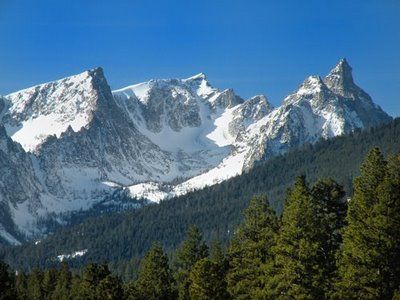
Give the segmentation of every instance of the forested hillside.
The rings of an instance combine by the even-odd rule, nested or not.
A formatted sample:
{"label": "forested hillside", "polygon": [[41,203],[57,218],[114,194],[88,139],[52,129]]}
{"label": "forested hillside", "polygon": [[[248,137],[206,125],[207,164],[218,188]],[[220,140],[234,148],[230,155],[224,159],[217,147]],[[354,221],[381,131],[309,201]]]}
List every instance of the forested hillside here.
{"label": "forested hillside", "polygon": [[298,176],[286,194],[283,212],[280,218],[270,206],[266,196],[254,196],[244,212],[244,219],[236,229],[225,252],[217,240],[209,246],[205,243],[201,232],[196,226],[190,226],[184,239],[169,259],[160,243],[154,242],[140,263],[139,269],[130,271],[133,279],[125,281],[111,272],[107,264],[88,264],[83,271],[73,275],[65,261],[60,267],[46,270],[35,269],[27,274],[21,272],[14,275],[7,265],[0,261],[0,298],[5,299],[127,299],[133,300],[155,299],[213,299],[217,300],[236,299],[400,299],[400,232],[398,228],[400,221],[400,155],[385,158],[378,148],[371,148],[360,168],[360,175],[354,179],[354,196],[347,202],[343,187],[332,179],[321,179],[310,184],[304,176]]}
{"label": "forested hillside", "polygon": [[315,144],[260,163],[247,173],[220,184],[154,205],[127,212],[110,214],[95,218],[91,218],[78,225],[60,231],[39,242],[1,250],[0,258],[15,268],[28,270],[35,266],[46,267],[59,265],[58,255],[67,254],[85,250],[84,254],[68,260],[71,267],[75,268],[91,262],[108,262],[122,274],[126,272],[128,260],[133,266],[148,250],[154,241],[158,241],[169,254],[174,250],[184,238],[187,228],[192,224],[198,226],[202,232],[207,243],[216,238],[226,245],[242,219],[242,213],[252,196],[259,194],[266,194],[272,207],[280,214],[283,207],[285,192],[298,175],[306,175],[308,181],[313,182],[320,178],[331,177],[344,187],[347,198],[352,194],[352,179],[358,174],[360,165],[368,150],[375,146],[380,147],[384,154],[398,153],[400,148],[400,120],[396,119],[391,123],[365,131],[357,131],[350,135],[321,141]]}

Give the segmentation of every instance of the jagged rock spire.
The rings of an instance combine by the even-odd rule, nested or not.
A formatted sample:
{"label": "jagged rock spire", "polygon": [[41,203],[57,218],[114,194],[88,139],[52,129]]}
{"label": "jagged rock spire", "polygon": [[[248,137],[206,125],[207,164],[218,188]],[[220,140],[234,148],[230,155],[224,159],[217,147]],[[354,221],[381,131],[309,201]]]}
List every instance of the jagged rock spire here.
{"label": "jagged rock spire", "polygon": [[330,72],[325,78],[324,81],[328,88],[338,94],[345,96],[354,91],[356,87],[355,82],[354,84],[352,73],[352,69],[345,58],[342,58],[338,63]]}

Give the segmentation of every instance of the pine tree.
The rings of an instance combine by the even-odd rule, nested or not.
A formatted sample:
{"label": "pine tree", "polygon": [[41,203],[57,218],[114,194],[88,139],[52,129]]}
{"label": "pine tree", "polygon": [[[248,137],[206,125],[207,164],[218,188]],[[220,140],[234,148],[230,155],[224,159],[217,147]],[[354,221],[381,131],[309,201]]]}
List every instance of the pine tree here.
{"label": "pine tree", "polygon": [[57,300],[65,300],[69,299],[70,292],[72,280],[72,275],[69,269],[67,262],[61,262],[61,267],[59,271],[57,280],[56,285],[54,291],[52,295],[52,299]]}
{"label": "pine tree", "polygon": [[132,290],[134,294],[126,295],[134,300],[136,295],[140,295],[138,299],[146,299],[150,300],[163,299],[174,299],[176,295],[175,295],[173,278],[168,263],[168,259],[160,245],[154,243],[151,248],[142,261],[140,265],[138,278]]}
{"label": "pine tree", "polygon": [[81,288],[83,283],[82,280],[82,278],[78,275],[74,275],[71,280],[71,284],[66,299],[86,299],[83,294],[82,288]]}
{"label": "pine tree", "polygon": [[42,286],[43,291],[44,299],[52,299],[53,292],[54,292],[57,281],[57,277],[58,273],[56,269],[52,268],[50,268],[50,269],[44,272],[44,274]]}
{"label": "pine tree", "polygon": [[189,289],[190,299],[197,300],[214,300],[223,300],[227,298],[226,284],[224,278],[221,273],[221,266],[220,266],[209,258],[204,258],[196,262],[190,273],[190,284]]}
{"label": "pine tree", "polygon": [[351,299],[390,299],[393,295],[400,282],[400,157],[392,158],[388,165],[379,150],[375,148],[370,151],[360,169],[360,175],[354,182],[354,194],[349,204],[349,211],[347,217],[348,225],[345,230],[341,255],[338,263],[339,267],[340,280],[337,284],[337,297],[345,297]]}
{"label": "pine tree", "polygon": [[275,255],[274,266],[272,273],[268,274],[267,286],[265,290],[265,297],[277,299],[319,299],[324,298],[323,281],[323,255],[322,248],[320,223],[317,217],[318,211],[318,207],[311,194],[304,177],[299,177],[296,181],[292,189],[289,191],[282,217],[281,225],[277,239],[276,246],[273,247],[273,254]]}
{"label": "pine tree", "polygon": [[16,299],[15,298],[16,294],[15,292],[14,277],[10,271],[8,265],[0,261],[0,300]]}
{"label": "pine tree", "polygon": [[137,300],[142,299],[140,293],[138,289],[137,284],[135,281],[131,281],[124,285],[124,299],[131,300]]}
{"label": "pine tree", "polygon": [[98,299],[118,300],[122,299],[124,294],[122,285],[122,281],[117,277],[110,275],[108,275],[100,281],[98,285],[97,290]]}
{"label": "pine tree", "polygon": [[314,217],[318,220],[321,231],[321,235],[320,239],[322,243],[323,259],[324,273],[323,278],[325,294],[329,294],[333,289],[333,284],[337,277],[336,257],[342,242],[342,231],[345,224],[345,220],[347,209],[347,203],[344,198],[345,194],[343,187],[331,179],[321,179],[316,182],[311,191],[312,196],[317,206],[317,215]]}
{"label": "pine tree", "polygon": [[27,282],[27,292],[29,299],[36,300],[42,300],[44,296],[43,289],[42,290],[43,273],[40,269],[35,269],[29,274]]}
{"label": "pine tree", "polygon": [[103,290],[104,286],[101,286],[101,282],[111,275],[107,265],[104,264],[100,265],[94,263],[87,265],[84,271],[80,285],[78,290],[79,298],[90,299],[102,299],[101,295],[108,292]]}
{"label": "pine tree", "polygon": [[175,274],[175,278],[178,285],[178,295],[179,299],[189,299],[189,290],[190,280],[189,275],[192,268],[195,264],[199,260],[208,256],[208,249],[206,245],[202,240],[202,236],[198,228],[194,226],[190,226],[185,239],[181,245],[176,252],[176,257],[174,262]]}
{"label": "pine tree", "polygon": [[394,293],[392,299],[393,300],[400,300],[400,288],[398,288]]}
{"label": "pine tree", "polygon": [[263,265],[268,263],[272,260],[271,249],[275,242],[275,237],[278,230],[278,221],[274,211],[269,207],[268,199],[264,196],[256,196],[251,201],[244,214],[244,220],[233,237],[228,253],[230,262],[227,276],[228,290],[232,297],[236,299],[252,299],[261,293],[265,283],[263,278],[264,274],[263,269]]}
{"label": "pine tree", "polygon": [[27,284],[27,278],[26,274],[22,272],[18,272],[15,278],[15,285],[16,289],[17,299],[21,300],[25,300],[28,299]]}
{"label": "pine tree", "polygon": [[388,173],[378,191],[378,202],[374,209],[375,219],[373,223],[379,232],[377,240],[379,255],[380,258],[377,260],[380,265],[378,269],[381,276],[381,281],[382,285],[379,289],[382,297],[391,297],[400,286],[400,155],[392,157],[388,160]]}
{"label": "pine tree", "polygon": [[214,263],[215,263],[218,268],[220,275],[220,277],[224,279],[225,282],[226,280],[226,274],[228,270],[229,266],[229,262],[222,248],[221,243],[217,240],[213,240],[211,244],[210,251],[210,260]]}

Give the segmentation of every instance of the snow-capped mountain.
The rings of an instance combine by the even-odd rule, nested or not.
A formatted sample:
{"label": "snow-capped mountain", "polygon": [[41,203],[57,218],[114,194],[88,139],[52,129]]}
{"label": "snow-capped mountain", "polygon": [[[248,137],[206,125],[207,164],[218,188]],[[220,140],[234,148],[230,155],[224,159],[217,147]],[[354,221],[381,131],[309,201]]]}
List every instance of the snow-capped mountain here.
{"label": "snow-capped mountain", "polygon": [[281,106],[274,109],[263,94],[244,100],[230,89],[220,90],[210,85],[205,75],[201,73],[186,79],[155,80],[126,87],[112,92],[100,68],[67,78],[29,88],[0,98],[0,204],[3,212],[0,216],[0,237],[11,243],[17,243],[19,239],[44,233],[46,228],[40,228],[37,221],[44,218],[51,218],[60,221],[63,214],[90,208],[112,194],[117,189],[124,190],[134,197],[157,201],[220,182],[248,170],[256,161],[268,158],[302,144],[350,132],[356,128],[370,127],[391,119],[382,109],[374,104],[369,96],[353,82],[351,67],[342,59],[324,80],[317,76],[308,77],[294,93],[285,98]]}

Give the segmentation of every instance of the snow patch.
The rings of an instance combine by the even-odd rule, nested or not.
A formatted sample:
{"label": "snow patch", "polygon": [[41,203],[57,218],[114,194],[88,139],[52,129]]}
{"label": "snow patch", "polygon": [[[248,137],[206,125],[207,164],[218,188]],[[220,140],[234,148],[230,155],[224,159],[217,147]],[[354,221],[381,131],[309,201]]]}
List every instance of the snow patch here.
{"label": "snow patch", "polygon": [[234,108],[228,109],[224,112],[223,112],[221,116],[215,119],[214,123],[215,129],[206,136],[206,137],[214,142],[217,146],[222,147],[228,146],[233,144],[235,140],[236,136],[232,136],[230,133],[229,128],[229,124],[233,121],[234,117],[233,113],[237,107],[232,107]]}
{"label": "snow patch", "polygon": [[3,117],[3,121],[8,134],[13,140],[21,144],[26,151],[34,151],[48,136],[55,135],[58,137],[70,127],[75,131],[78,131],[90,122],[93,110],[95,111],[97,95],[92,83],[92,77],[91,72],[87,71],[78,75],[47,83],[36,86],[5,96],[7,101],[8,111]]}
{"label": "snow patch", "polygon": [[128,187],[129,193],[130,191],[130,196],[139,199],[145,199],[150,201],[153,202],[159,203],[160,201],[165,199],[169,197],[170,195],[167,191],[163,191],[162,189],[162,185],[158,183],[150,182],[148,183],[144,183],[138,184],[131,186]]}
{"label": "snow patch", "polygon": [[84,249],[82,250],[76,251],[70,254],[62,254],[57,256],[57,259],[61,262],[67,259],[69,259],[83,256],[84,255],[87,253],[88,249]]}
{"label": "snow patch", "polygon": [[309,95],[313,94],[318,93],[321,91],[321,86],[322,82],[320,78],[317,76],[309,76],[304,82],[296,93],[297,95],[301,96],[305,95]]}
{"label": "snow patch", "polygon": [[129,86],[118,90],[114,90],[113,93],[115,95],[122,95],[126,97],[127,98],[135,97],[145,104],[147,103],[148,95],[148,93],[151,87],[151,81],[149,82],[145,82]]}

